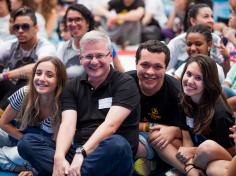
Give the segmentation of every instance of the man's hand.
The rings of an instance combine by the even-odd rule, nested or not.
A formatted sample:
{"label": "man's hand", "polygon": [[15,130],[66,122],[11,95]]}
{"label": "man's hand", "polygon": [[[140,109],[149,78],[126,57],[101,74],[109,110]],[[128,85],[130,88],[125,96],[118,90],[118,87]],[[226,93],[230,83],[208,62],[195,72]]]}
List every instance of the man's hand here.
{"label": "man's hand", "polygon": [[68,161],[64,158],[66,157],[57,157],[59,158],[55,158],[54,161],[53,172],[53,176],[63,176],[68,175],[70,165]]}
{"label": "man's hand", "polygon": [[152,147],[156,148],[161,149],[165,148],[175,137],[175,132],[173,128],[173,127],[161,125],[157,125],[155,126],[150,128],[149,141],[150,142]]}
{"label": "man's hand", "polygon": [[69,169],[69,174],[67,175],[72,176],[80,176],[81,174],[80,172],[82,164],[84,159],[82,154],[75,154],[75,155]]}

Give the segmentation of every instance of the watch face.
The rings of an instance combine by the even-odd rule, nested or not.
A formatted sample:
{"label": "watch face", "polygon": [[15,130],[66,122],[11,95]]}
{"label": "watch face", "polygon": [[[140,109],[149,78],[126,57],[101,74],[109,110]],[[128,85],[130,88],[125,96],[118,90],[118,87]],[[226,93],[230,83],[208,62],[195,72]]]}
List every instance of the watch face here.
{"label": "watch face", "polygon": [[77,154],[81,153],[81,148],[80,147],[76,149],[76,153],[79,153]]}

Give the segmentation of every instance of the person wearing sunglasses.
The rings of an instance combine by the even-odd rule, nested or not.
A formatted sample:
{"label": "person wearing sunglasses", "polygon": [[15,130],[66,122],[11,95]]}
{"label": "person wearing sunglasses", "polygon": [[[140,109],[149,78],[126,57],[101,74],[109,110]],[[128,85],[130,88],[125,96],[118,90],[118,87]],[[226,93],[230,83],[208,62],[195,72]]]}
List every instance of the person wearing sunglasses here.
{"label": "person wearing sunglasses", "polygon": [[36,17],[34,12],[31,8],[27,7],[23,7],[18,9],[14,12],[12,17],[13,21],[12,29],[16,39],[0,43],[0,95],[0,108],[4,110],[8,103],[6,98],[10,95],[16,90],[26,84],[28,78],[31,74],[34,63],[39,59],[43,57],[50,56],[55,56],[56,52],[54,46],[44,39],[37,38],[38,27]]}
{"label": "person wearing sunglasses", "polygon": [[[105,33],[98,31],[90,31],[84,35],[80,41],[81,63],[86,73],[71,80],[63,91],[61,99],[62,117],[60,126],[56,141],[56,145],[48,145],[49,142],[42,142],[27,134],[18,142],[18,149],[19,153],[25,160],[29,161],[32,165],[39,173],[39,175],[47,176],[52,174],[56,176],[61,175],[93,175],[102,176],[107,175],[126,176],[131,175],[132,171],[133,157],[135,155],[138,145],[138,137],[139,103],[139,93],[134,81],[129,75],[114,70],[110,65],[112,61],[112,47],[110,38]],[[35,148],[43,148],[45,152],[38,150]]]}

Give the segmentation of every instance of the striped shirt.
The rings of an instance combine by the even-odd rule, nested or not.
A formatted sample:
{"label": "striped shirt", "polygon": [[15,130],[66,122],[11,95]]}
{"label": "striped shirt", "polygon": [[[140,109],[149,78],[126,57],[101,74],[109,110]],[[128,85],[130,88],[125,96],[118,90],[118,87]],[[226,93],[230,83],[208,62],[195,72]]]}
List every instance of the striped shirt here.
{"label": "striped shirt", "polygon": [[[28,91],[28,86],[25,86],[21,88],[13,94],[8,98],[10,104],[15,111],[19,112],[21,108],[25,95],[27,94],[29,90]],[[46,132],[52,134],[53,132],[53,130],[51,122],[51,118],[49,117],[47,118],[40,123],[40,128]]]}

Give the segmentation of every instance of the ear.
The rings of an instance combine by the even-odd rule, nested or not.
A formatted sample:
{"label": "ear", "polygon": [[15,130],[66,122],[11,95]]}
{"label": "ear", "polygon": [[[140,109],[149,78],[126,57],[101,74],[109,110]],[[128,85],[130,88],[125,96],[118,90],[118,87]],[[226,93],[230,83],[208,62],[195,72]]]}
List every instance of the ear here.
{"label": "ear", "polygon": [[39,27],[37,23],[34,27],[35,27],[35,31],[38,32],[39,32]]}
{"label": "ear", "polygon": [[192,17],[190,17],[189,21],[191,25],[191,26],[196,25],[196,20]]}
{"label": "ear", "polygon": [[212,41],[211,41],[209,42],[208,43],[210,49],[212,46]]}

